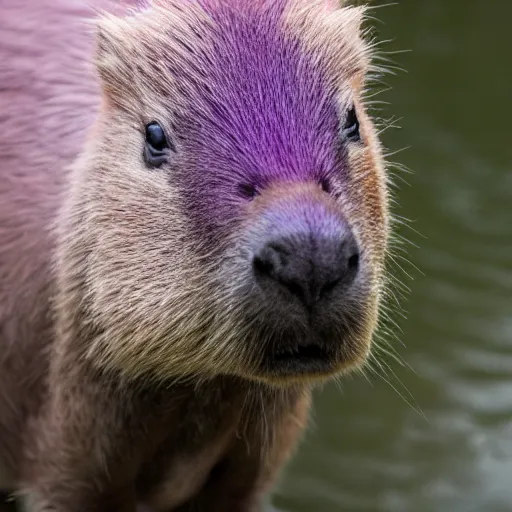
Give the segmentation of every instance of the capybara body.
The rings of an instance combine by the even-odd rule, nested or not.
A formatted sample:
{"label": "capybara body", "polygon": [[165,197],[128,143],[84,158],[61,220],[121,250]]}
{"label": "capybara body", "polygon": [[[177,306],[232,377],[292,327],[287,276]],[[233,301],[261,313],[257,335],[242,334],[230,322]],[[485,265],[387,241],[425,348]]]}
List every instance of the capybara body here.
{"label": "capybara body", "polygon": [[362,364],[368,356],[378,315],[388,237],[387,191],[380,146],[363,98],[371,51],[361,37],[362,8],[339,7],[329,0],[161,0],[136,6],[130,12],[100,15],[82,0],[3,0],[0,18],[0,487],[19,496],[28,512],[135,511],[138,506],[155,511],[257,511],[307,425],[311,386]]}

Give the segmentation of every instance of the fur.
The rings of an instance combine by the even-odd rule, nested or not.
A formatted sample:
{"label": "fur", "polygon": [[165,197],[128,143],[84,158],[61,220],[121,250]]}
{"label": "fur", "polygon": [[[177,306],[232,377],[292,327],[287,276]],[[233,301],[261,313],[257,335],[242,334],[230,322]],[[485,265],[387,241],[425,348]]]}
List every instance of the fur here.
{"label": "fur", "polygon": [[[78,0],[8,0],[2,4],[0,30],[0,463],[7,471],[3,486],[25,498],[28,511],[134,511],[138,502],[154,510],[256,511],[297,444],[307,423],[311,384],[360,365],[367,357],[377,320],[388,234],[388,201],[380,144],[363,102],[364,79],[370,68],[370,49],[360,36],[363,8],[340,8],[328,0],[159,0],[141,3],[123,15],[104,12],[93,32],[99,1],[91,7]],[[348,219],[361,248],[362,271],[343,311],[325,311],[337,321],[332,336],[344,338],[330,372],[281,378],[261,369],[264,348],[290,333],[280,324],[281,311],[260,300],[250,281],[249,253],[268,229],[308,224],[320,234],[336,218]],[[177,149],[166,168],[148,170],[142,159],[145,123],[158,119]],[[364,145],[340,147],[340,124],[352,102],[357,107]],[[246,183],[255,188],[258,197],[251,201],[240,192]]]}

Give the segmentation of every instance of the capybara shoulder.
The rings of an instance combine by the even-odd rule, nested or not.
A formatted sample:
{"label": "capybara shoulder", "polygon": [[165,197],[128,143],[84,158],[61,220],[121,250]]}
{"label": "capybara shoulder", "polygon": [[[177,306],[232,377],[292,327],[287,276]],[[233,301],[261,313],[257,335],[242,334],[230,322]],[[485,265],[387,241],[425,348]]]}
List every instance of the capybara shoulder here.
{"label": "capybara shoulder", "polygon": [[99,90],[90,60],[93,44],[86,21],[92,17],[93,11],[78,2],[62,0],[21,0],[2,2],[0,19],[0,422],[0,459],[7,458],[13,463],[19,456],[19,436],[28,411],[37,407],[42,378],[47,370],[46,355],[53,331],[50,298],[56,289],[51,265],[55,243],[54,229],[58,209],[66,193],[69,169],[81,148],[99,102]]}

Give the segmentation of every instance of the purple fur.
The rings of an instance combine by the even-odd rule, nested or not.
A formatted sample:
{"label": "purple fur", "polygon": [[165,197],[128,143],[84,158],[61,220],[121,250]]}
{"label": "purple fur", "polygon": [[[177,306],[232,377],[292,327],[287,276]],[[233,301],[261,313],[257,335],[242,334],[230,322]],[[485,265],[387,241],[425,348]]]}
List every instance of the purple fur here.
{"label": "purple fur", "polygon": [[[177,131],[183,136],[182,147],[194,171],[180,179],[186,189],[187,209],[203,233],[226,223],[240,212],[240,203],[246,200],[240,193],[240,186],[251,185],[260,190],[276,181],[320,181],[328,179],[339,165],[338,122],[336,91],[330,84],[319,56],[307,54],[300,40],[285,27],[286,0],[263,0],[256,2],[201,0],[202,5],[214,22],[214,47],[210,54],[190,56],[204,80],[192,79],[193,88],[184,92],[188,99],[187,116],[177,119]],[[179,79],[184,67],[171,62],[171,70]],[[191,78],[184,78],[189,88]]]}

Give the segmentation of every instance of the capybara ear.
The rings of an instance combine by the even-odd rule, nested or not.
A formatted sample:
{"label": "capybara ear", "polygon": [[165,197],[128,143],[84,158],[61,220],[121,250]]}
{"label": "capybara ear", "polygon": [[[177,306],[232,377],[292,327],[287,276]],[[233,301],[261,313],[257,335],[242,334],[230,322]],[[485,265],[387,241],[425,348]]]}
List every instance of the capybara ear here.
{"label": "capybara ear", "polygon": [[153,40],[158,38],[152,37],[150,42],[148,38],[148,31],[155,31],[155,27],[150,27],[152,18],[159,18],[152,15],[155,8],[147,2],[138,2],[139,6],[124,12],[124,16],[120,16],[110,13],[104,13],[96,20],[96,52],[94,61],[102,84],[104,95],[108,101],[128,107],[133,100],[141,95],[141,82],[147,81],[145,76],[155,58],[152,50],[155,45]]}
{"label": "capybara ear", "polygon": [[97,11],[104,13],[106,12],[118,16],[123,16],[147,10],[153,5],[166,0],[88,0],[88,5]]}
{"label": "capybara ear", "polygon": [[[338,58],[341,57],[347,63],[343,64],[341,59],[338,62],[338,70],[341,71],[344,65],[348,68],[345,71],[349,73],[351,85],[357,89],[361,89],[364,85],[365,79],[370,69],[370,48],[364,37],[363,24],[366,18],[367,8],[360,6],[358,7],[343,7],[332,14],[332,32],[330,35],[334,47],[338,41],[340,52]],[[341,44],[341,34],[343,34],[345,43]]]}
{"label": "capybara ear", "polygon": [[345,31],[348,37],[361,38],[361,28],[366,16],[367,9],[362,6],[351,6],[349,7],[344,7],[336,10],[336,16],[341,26],[339,29]]}
{"label": "capybara ear", "polygon": [[162,56],[165,51],[168,58],[172,51],[169,45],[169,33],[177,31],[180,22],[175,9],[176,2],[168,0],[137,1],[138,6],[125,11],[123,16],[106,13],[99,17],[96,23],[96,46],[95,63],[102,85],[105,99],[110,103],[120,105],[129,110],[137,99],[148,96],[148,92],[155,87],[164,87],[164,77],[160,68],[163,64]]}
{"label": "capybara ear", "polygon": [[131,54],[133,59],[133,44],[134,28],[127,18],[122,18],[109,14],[105,14],[97,20],[96,31],[96,47],[95,64],[101,80],[104,92],[109,101],[121,101],[123,95],[131,89],[130,73],[134,65],[127,56]]}
{"label": "capybara ear", "polygon": [[317,54],[322,56],[330,70],[330,74],[336,82],[337,86],[341,86],[351,83],[353,87],[362,86],[365,76],[370,68],[370,48],[364,38],[362,26],[365,19],[366,9],[362,7],[344,7],[342,2],[334,0],[295,0],[289,12],[288,20],[291,30],[299,33],[305,44]]}

